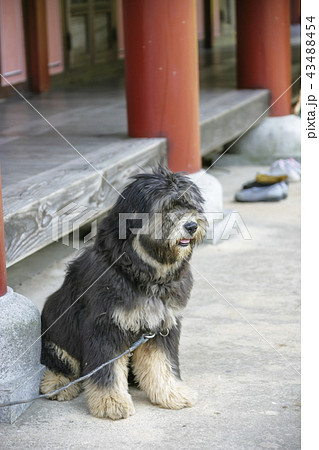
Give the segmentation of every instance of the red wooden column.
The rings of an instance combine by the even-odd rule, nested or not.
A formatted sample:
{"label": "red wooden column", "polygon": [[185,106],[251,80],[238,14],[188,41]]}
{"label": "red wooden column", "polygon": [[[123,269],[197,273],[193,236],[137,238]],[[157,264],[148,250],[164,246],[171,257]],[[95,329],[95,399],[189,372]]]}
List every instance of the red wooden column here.
{"label": "red wooden column", "polygon": [[[271,92],[271,104],[291,85],[290,12],[290,0],[237,0],[237,79],[239,88],[268,88]],[[291,90],[289,89],[277,103],[270,109],[270,115],[275,116],[289,115],[291,111]]]}
{"label": "red wooden column", "polygon": [[123,0],[126,76],[126,89],[129,136],[134,137],[166,137],[168,142],[168,164],[172,171],[182,171],[195,172],[201,169],[199,115],[199,87],[198,64],[198,48],[196,26],[196,0]]}
{"label": "red wooden column", "polygon": [[2,199],[1,180],[1,171],[0,173],[0,297],[6,294],[7,290],[7,278],[6,267],[5,246],[4,230],[3,213]]}
{"label": "red wooden column", "polygon": [[39,93],[50,89],[50,80],[48,64],[48,51],[47,34],[46,11],[46,4],[45,0],[29,0],[25,2],[26,10],[26,28],[27,40],[28,68],[31,91]]}

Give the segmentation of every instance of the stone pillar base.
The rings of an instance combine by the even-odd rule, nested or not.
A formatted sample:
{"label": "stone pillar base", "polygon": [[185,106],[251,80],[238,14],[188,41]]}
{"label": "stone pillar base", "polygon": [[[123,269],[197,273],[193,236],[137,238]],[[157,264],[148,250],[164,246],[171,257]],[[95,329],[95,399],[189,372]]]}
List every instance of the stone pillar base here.
{"label": "stone pillar base", "polygon": [[217,244],[220,240],[223,230],[224,225],[227,221],[229,216],[229,211],[223,211],[223,196],[222,187],[219,181],[214,176],[202,169],[198,172],[187,175],[200,189],[205,201],[204,206],[204,211],[209,224],[205,241],[206,243]]}
{"label": "stone pillar base", "polygon": [[267,165],[278,159],[293,157],[298,160],[301,154],[301,120],[299,116],[292,115],[277,117],[268,117],[255,127],[250,130],[241,137],[232,148],[231,153],[239,154],[242,158],[242,160]]}
{"label": "stone pillar base", "polygon": [[[14,293],[12,289],[8,286],[8,291],[4,296],[0,297],[0,306],[1,310],[0,319],[0,404],[20,400],[29,399],[39,394],[39,386],[43,373],[45,367],[40,364],[41,342],[41,319],[39,311],[33,303],[28,299],[20,294]],[[8,407],[0,408],[0,422],[12,424],[32,403],[27,403]]]}

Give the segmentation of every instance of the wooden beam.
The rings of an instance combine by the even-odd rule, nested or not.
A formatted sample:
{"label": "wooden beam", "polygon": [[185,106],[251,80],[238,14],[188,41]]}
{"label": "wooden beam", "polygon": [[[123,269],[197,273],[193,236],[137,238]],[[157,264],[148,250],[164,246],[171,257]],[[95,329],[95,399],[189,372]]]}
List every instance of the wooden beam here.
{"label": "wooden beam", "polygon": [[124,59],[125,55],[124,37],[123,16],[123,3],[122,5],[123,0],[116,0],[116,7],[117,29],[117,51],[118,59]]}
{"label": "wooden beam", "polygon": [[213,40],[213,18],[212,1],[210,0],[204,0],[204,26],[205,32],[204,47],[208,49],[212,48]]}
{"label": "wooden beam", "polygon": [[[159,162],[166,165],[166,143],[164,139],[125,139],[104,146],[97,150],[90,152],[90,161],[96,171],[80,158],[78,158],[32,177],[32,186],[30,186],[30,180],[26,179],[4,188],[5,207],[4,212],[4,222],[6,238],[6,250],[8,267],[53,242],[53,221],[57,212],[72,203],[86,207],[90,210],[96,211],[96,218],[104,214],[114,203],[119,196],[113,186],[120,192],[129,181],[129,177],[139,172],[137,164],[142,167],[153,167]],[[59,237],[73,232],[74,219],[60,229]],[[91,222],[95,217],[90,216],[87,220]],[[82,226],[87,222],[83,221]]]}
{"label": "wooden beam", "polygon": [[25,4],[26,21],[25,22],[26,27],[28,70],[28,76],[31,90],[38,93],[46,91],[50,89],[50,78],[48,64],[47,22],[46,19],[46,0],[27,0]]}
{"label": "wooden beam", "polygon": [[299,0],[290,0],[291,16],[291,24],[300,24],[301,20],[301,1]]}

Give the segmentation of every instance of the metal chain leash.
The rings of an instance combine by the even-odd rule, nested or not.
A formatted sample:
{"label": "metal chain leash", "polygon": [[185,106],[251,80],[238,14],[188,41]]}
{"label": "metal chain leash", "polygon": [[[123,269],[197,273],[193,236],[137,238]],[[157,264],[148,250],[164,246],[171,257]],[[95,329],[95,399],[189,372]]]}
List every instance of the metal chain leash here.
{"label": "metal chain leash", "polygon": [[99,371],[104,367],[114,362],[119,359],[123,356],[127,354],[131,354],[140,346],[156,336],[157,332],[152,334],[144,334],[125,351],[121,354],[110,360],[102,364],[87,374],[83,376],[52,392],[46,394],[42,394],[26,400],[20,400],[9,402],[4,404],[0,404],[0,407],[7,407],[19,404],[30,403],[38,399],[43,398],[48,398],[52,396],[57,394],[62,391],[77,383],[85,380],[94,374]]}

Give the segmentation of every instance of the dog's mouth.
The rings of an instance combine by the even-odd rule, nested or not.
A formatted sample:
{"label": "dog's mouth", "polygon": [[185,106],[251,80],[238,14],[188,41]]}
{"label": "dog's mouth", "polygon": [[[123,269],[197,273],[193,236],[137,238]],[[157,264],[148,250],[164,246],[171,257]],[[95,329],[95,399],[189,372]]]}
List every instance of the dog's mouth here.
{"label": "dog's mouth", "polygon": [[178,244],[179,246],[186,247],[190,244],[190,239],[181,239]]}

